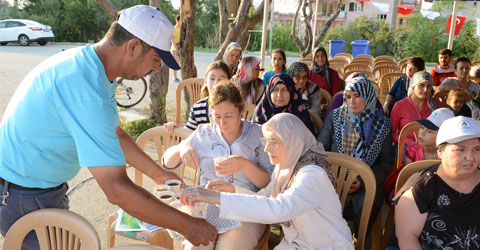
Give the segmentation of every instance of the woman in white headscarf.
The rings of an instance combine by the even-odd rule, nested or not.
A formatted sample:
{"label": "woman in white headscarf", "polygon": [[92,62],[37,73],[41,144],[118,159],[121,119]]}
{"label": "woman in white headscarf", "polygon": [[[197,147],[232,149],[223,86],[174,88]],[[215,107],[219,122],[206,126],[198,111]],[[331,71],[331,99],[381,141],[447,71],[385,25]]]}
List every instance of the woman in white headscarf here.
{"label": "woman in white headscarf", "polygon": [[237,43],[235,42],[231,42],[227,47],[224,53],[223,57],[223,61],[230,67],[232,74],[233,75],[235,75],[238,67],[238,65],[242,55],[242,50],[241,46]]}
{"label": "woman in white headscarf", "polygon": [[220,217],[229,219],[267,224],[281,223],[285,236],[275,249],[353,249],[351,233],[342,215],[340,202],[334,187],[334,177],[322,144],[318,143],[312,134],[297,116],[287,113],[282,113],[274,116],[262,126],[263,138],[261,139],[270,158],[271,163],[276,165],[271,181],[268,186],[254,195],[244,195],[254,193],[248,190],[220,181],[213,181],[207,185],[207,189],[197,188],[184,190],[181,197],[182,204],[191,204],[202,201],[214,204],[220,204]]}

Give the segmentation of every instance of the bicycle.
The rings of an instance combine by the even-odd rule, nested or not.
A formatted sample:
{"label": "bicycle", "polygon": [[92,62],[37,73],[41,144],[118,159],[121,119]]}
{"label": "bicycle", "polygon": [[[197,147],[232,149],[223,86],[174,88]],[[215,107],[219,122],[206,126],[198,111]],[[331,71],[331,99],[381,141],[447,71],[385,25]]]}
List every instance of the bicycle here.
{"label": "bicycle", "polygon": [[117,78],[117,86],[116,90],[115,95],[117,106],[125,108],[129,108],[134,106],[141,102],[145,96],[147,89],[147,84],[146,79],[142,77],[137,80],[129,80],[121,78]]}

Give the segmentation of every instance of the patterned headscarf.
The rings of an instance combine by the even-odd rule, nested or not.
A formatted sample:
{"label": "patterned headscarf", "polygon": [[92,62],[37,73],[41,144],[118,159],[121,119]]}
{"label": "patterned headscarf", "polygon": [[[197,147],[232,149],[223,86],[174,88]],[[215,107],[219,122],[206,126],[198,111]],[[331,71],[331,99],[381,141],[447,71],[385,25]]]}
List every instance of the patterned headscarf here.
{"label": "patterned headscarf", "polygon": [[[408,96],[409,96],[414,93],[414,88],[419,84],[423,82],[428,82],[433,83],[433,79],[431,75],[428,72],[424,71],[419,71],[413,74],[408,91]],[[434,99],[432,94],[431,93],[427,99],[427,103],[430,110],[432,112],[438,108],[438,106],[436,100]]]}
{"label": "patterned headscarf", "polygon": [[309,69],[308,67],[305,63],[301,62],[293,62],[288,68],[287,74],[293,79],[298,73],[305,72],[307,73],[307,77],[308,77]]}
{"label": "patterned headscarf", "polygon": [[264,133],[268,129],[277,135],[285,145],[287,154],[284,162],[276,165],[272,178],[273,182],[272,187],[271,197],[275,197],[286,189],[287,189],[291,179],[294,178],[294,174],[302,167],[306,165],[316,165],[322,168],[326,171],[327,175],[332,183],[334,182],[334,177],[324,149],[322,144],[317,141],[315,137],[311,134],[298,117],[287,113],[282,113],[274,116],[267,122],[261,126]]}
{"label": "patterned headscarf", "polygon": [[[367,165],[372,166],[381,151],[385,139],[390,135],[392,127],[391,120],[385,116],[381,108],[376,106],[377,99],[373,87],[367,78],[360,76],[347,80],[343,96],[344,101],[342,106],[333,111],[334,133],[338,148],[339,153],[344,153],[359,159],[366,163]],[[358,114],[354,114],[349,111],[346,99],[346,91],[352,91],[359,95],[363,100],[365,104],[364,110]]]}
{"label": "patterned headscarf", "polygon": [[[318,47],[313,51],[312,58],[312,71],[317,74],[322,75],[326,78],[325,79],[326,83],[330,86],[329,77],[329,73],[328,69],[329,69],[328,55],[324,47]],[[316,54],[320,51],[324,53],[326,59],[326,63],[325,64],[321,66],[316,63],[314,59]]]}
{"label": "patterned headscarf", "polygon": [[[293,81],[288,75],[284,74],[275,74],[270,80],[264,95],[262,98],[255,111],[253,119],[256,123],[263,124],[266,122],[276,114],[285,112],[293,114],[300,118],[311,132],[315,135],[315,128],[311,119],[310,115],[308,111],[304,106],[305,103],[301,97],[300,93],[296,90],[295,85]],[[271,98],[271,95],[274,89],[277,84],[284,84],[289,92],[290,99],[287,105],[279,107],[275,107]]]}

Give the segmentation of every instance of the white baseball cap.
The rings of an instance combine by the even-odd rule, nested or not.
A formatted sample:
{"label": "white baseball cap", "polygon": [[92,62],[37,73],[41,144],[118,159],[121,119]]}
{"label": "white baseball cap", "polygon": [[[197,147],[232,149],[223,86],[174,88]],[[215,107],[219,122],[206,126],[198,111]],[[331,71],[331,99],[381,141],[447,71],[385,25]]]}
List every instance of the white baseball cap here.
{"label": "white baseball cap", "polygon": [[153,47],[158,54],[168,67],[175,70],[179,70],[180,67],[170,51],[170,43],[172,34],[174,29],[173,26],[166,16],[161,12],[159,8],[143,5],[137,5],[121,11],[118,20],[118,24],[142,41]]}
{"label": "white baseball cap", "polygon": [[437,135],[436,142],[437,148],[440,144],[445,143],[456,143],[467,140],[476,138],[480,138],[480,124],[473,119],[468,117],[458,116],[453,118],[446,120],[441,126]]}
{"label": "white baseball cap", "polygon": [[438,130],[444,121],[451,118],[455,117],[454,112],[447,108],[439,108],[432,112],[430,116],[425,119],[420,120],[416,120],[425,127],[431,130]]}

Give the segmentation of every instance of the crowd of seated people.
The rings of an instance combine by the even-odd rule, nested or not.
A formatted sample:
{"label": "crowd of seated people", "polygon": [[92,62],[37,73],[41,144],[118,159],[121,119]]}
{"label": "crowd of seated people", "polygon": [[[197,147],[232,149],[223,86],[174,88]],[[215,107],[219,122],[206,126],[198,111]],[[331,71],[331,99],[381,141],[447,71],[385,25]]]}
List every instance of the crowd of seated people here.
{"label": "crowd of seated people", "polygon": [[[430,159],[441,159],[442,163],[421,174],[411,185],[412,189],[400,194],[391,204],[397,202],[400,207],[395,227],[400,246],[420,245],[428,250],[434,228],[423,227],[437,216],[437,210],[431,211],[432,197],[438,193],[425,192],[422,188],[426,185],[442,189],[465,194],[469,198],[452,200],[462,206],[479,197],[478,182],[461,174],[472,185],[456,189],[459,182],[449,182],[449,178],[460,176],[454,165],[468,163],[453,160],[458,152],[453,149],[464,148],[473,152],[480,150],[480,140],[467,141],[461,135],[439,144],[443,125],[457,116],[478,134],[478,124],[467,116],[474,118],[475,103],[480,87],[470,79],[471,61],[467,58],[459,58],[451,66],[452,52],[446,49],[439,51],[439,64],[429,73],[425,71],[425,62],[420,56],[408,59],[404,76],[394,82],[384,102],[378,99],[372,81],[361,73],[351,73],[344,84],[335,70],[329,67],[328,54],[323,47],[316,48],[313,53],[311,67],[302,62],[293,62],[287,68],[285,51],[279,49],[273,50],[271,56],[272,69],[260,74],[260,58],[253,56],[246,56],[240,60],[241,48],[233,43],[226,51],[224,61],[215,61],[208,67],[202,92],[203,98],[193,105],[186,127],[194,131],[186,140],[166,151],[162,160],[166,168],[173,168],[183,163],[201,169],[200,188],[185,189],[180,200],[185,204],[204,202],[221,205],[221,217],[241,221],[244,226],[219,235],[216,243],[200,248],[184,242],[184,249],[227,249],[234,241],[237,249],[253,249],[262,234],[265,224],[280,223],[284,235],[277,249],[353,249],[352,234],[357,236],[365,193],[364,183],[361,178],[354,180],[343,208],[335,191],[335,177],[330,167],[325,151],[341,153],[360,160],[370,167],[375,177],[376,190],[368,226],[369,233],[384,202],[385,193],[394,192],[383,185],[388,177],[397,178],[394,166],[400,132],[409,122],[419,122],[421,126],[416,137],[412,134],[406,137],[402,167],[410,163]],[[322,105],[321,88],[335,97],[328,113]],[[247,102],[256,106],[251,122],[240,118]],[[310,116],[310,111],[324,117],[321,129],[317,130]],[[446,108],[433,94],[439,91],[447,91]],[[480,158],[470,157],[465,162],[478,166]],[[168,123],[164,125],[171,133],[180,124]],[[441,237],[450,237],[457,225],[451,220],[450,235],[441,233]],[[419,220],[413,222],[406,218],[412,212]],[[470,230],[472,223],[466,223],[459,226]],[[215,157],[226,157],[219,163],[214,163]],[[350,229],[345,220],[353,221]],[[468,173],[477,174],[479,170],[472,170]],[[239,53],[237,63],[230,61],[236,58]],[[436,172],[445,167],[443,174]],[[448,209],[441,214],[448,214]]]}

